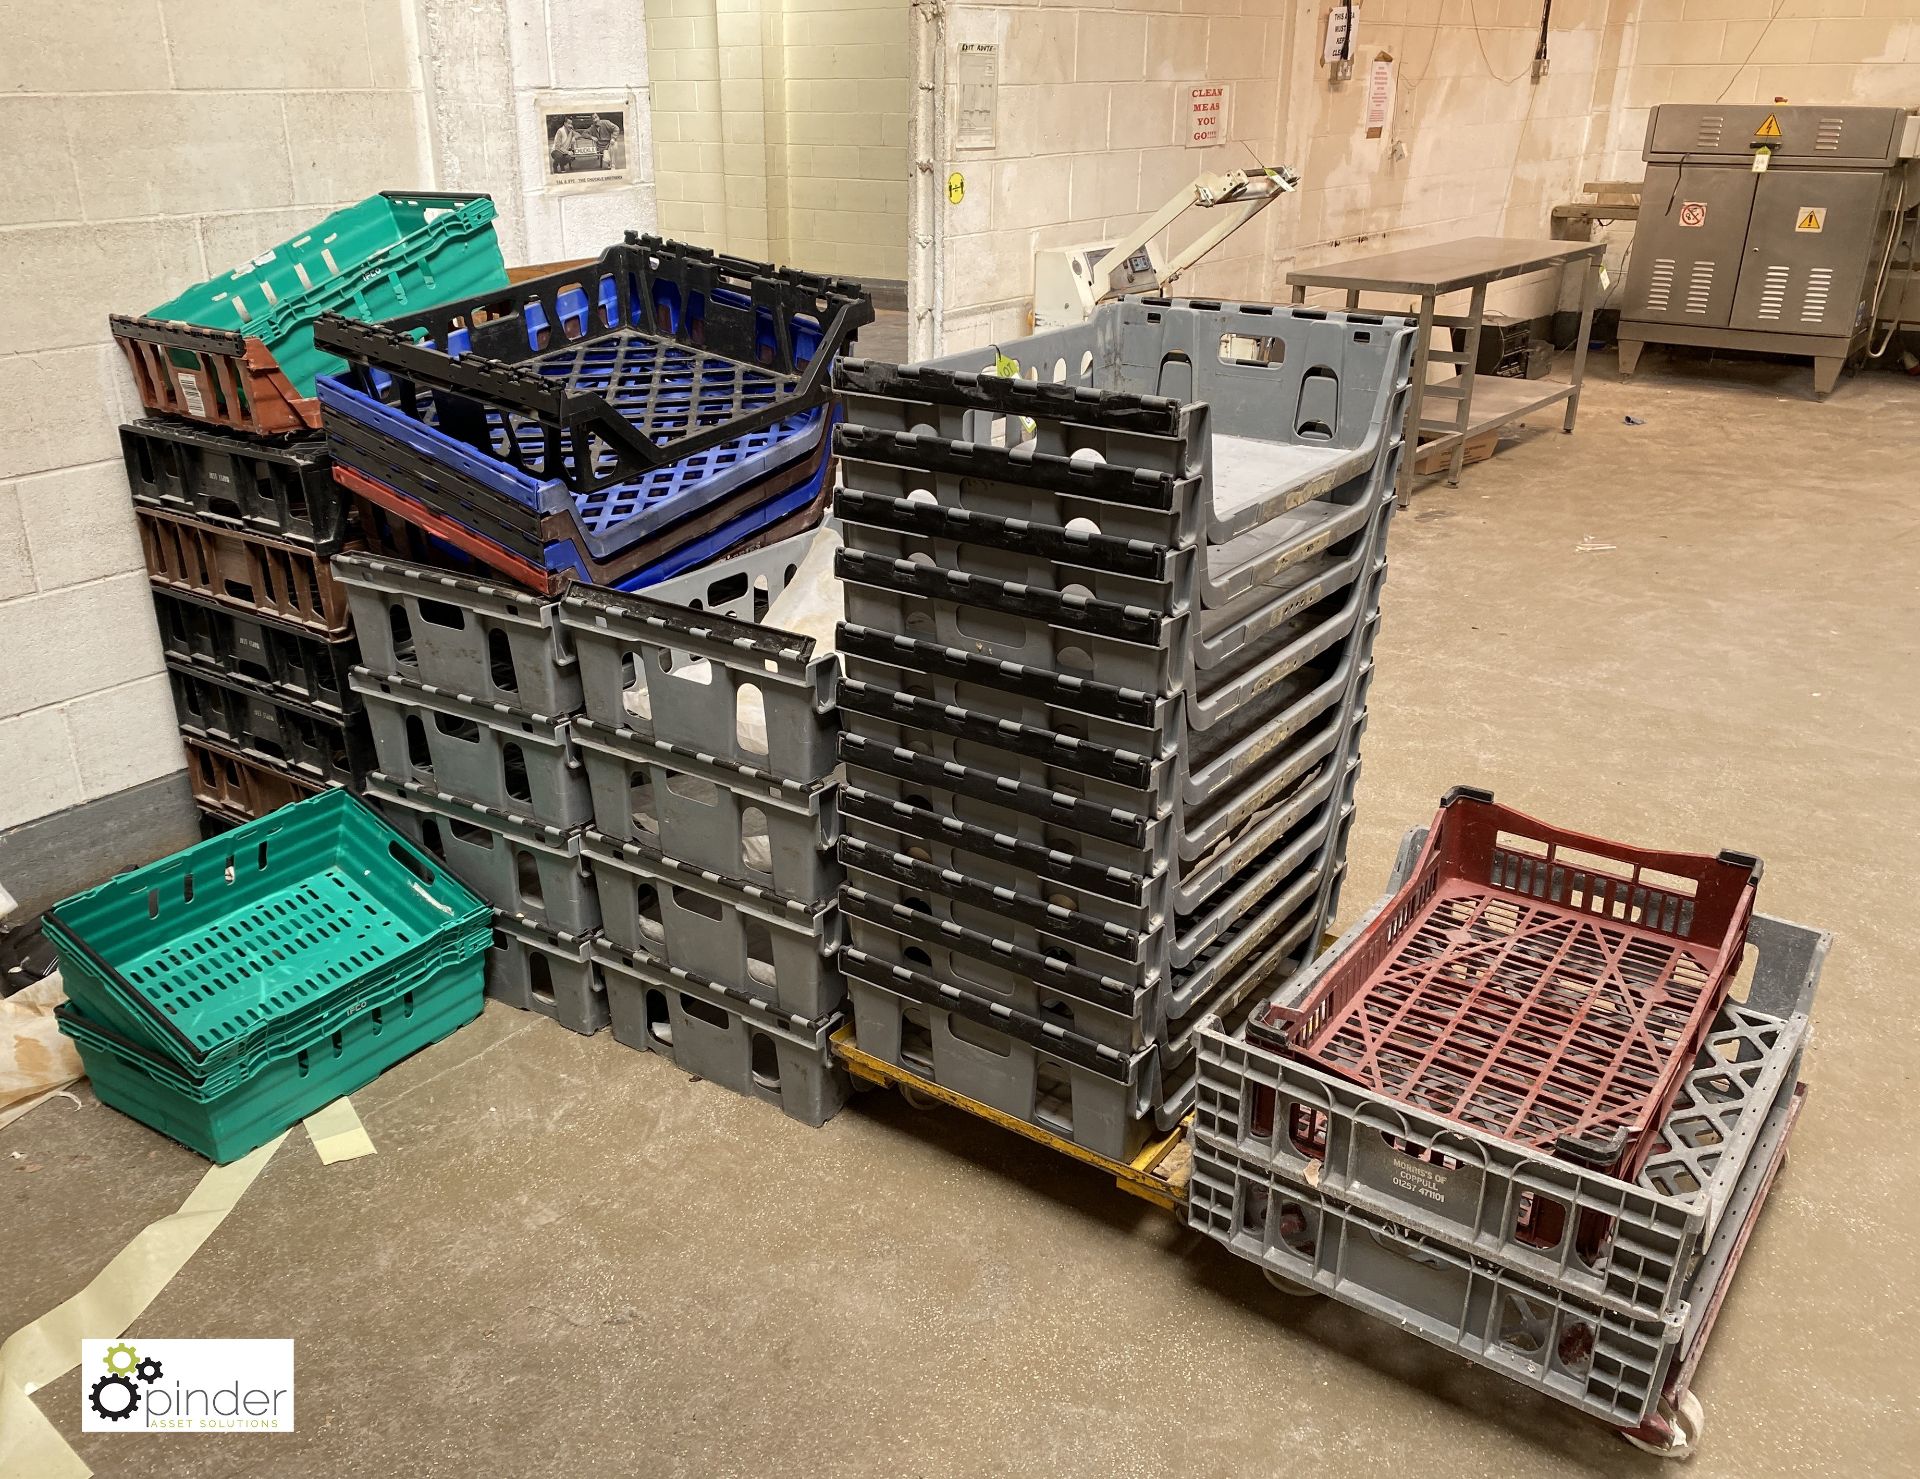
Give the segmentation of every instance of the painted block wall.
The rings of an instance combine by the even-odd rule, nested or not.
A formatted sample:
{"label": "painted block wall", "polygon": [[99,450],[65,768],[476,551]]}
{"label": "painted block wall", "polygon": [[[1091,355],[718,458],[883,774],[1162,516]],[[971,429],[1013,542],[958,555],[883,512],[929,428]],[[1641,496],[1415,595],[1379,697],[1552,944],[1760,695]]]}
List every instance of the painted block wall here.
{"label": "painted block wall", "polygon": [[[1036,247],[1098,239],[1140,219],[1197,169],[1278,160],[1301,169],[1304,185],[1182,283],[1177,291],[1283,299],[1288,268],[1470,235],[1548,238],[1552,205],[1574,199],[1589,179],[1638,179],[1647,108],[1657,101],[1772,99],[1920,104],[1920,0],[1553,0],[1547,77],[1532,82],[1541,0],[1362,0],[1354,80],[1333,84],[1321,57],[1329,0],[1122,0],[1116,5],[962,3],[949,9],[945,38],[947,135],[935,170],[966,176],[965,200],[939,206],[944,249],[940,319],[945,344],[964,349],[1025,332]],[[1001,44],[999,136],[989,151],[953,148],[955,49],[968,40]],[[1168,91],[1197,79],[1235,83],[1233,146],[1221,152],[1167,147]],[[1382,51],[1395,59],[1395,101],[1380,138],[1365,137],[1365,64]],[[1546,276],[1495,287],[1488,299],[1496,310],[1536,314],[1553,308],[1562,287]],[[1608,245],[1617,268],[1632,232],[1618,229]]]}
{"label": "painted block wall", "polygon": [[[1280,159],[1281,86],[1292,7],[1267,0],[1134,0],[1123,8],[1071,4],[963,5],[950,10],[947,24],[946,137],[937,176],[963,175],[964,200],[939,206],[944,236],[942,342],[955,352],[1028,332],[1035,250],[1105,240],[1149,214],[1203,170],[1224,170]],[[1178,290],[1223,296],[1264,297],[1277,215],[1291,207],[1282,201],[1216,251]],[[960,97],[950,58],[965,43],[999,46],[997,135],[989,149],[958,149],[953,136]],[[1204,81],[1232,85],[1226,144],[1218,147],[1186,148],[1182,106],[1186,88]],[[1183,230],[1196,234],[1205,224],[1191,213]]]}
{"label": "painted block wall", "polygon": [[815,270],[898,281],[905,278],[907,187],[907,0],[651,0],[648,28],[661,228],[666,234]]}
{"label": "painted block wall", "polygon": [[422,126],[421,80],[412,0],[311,0],[275,8],[269,25],[257,0],[0,0],[0,239],[0,275],[9,306],[0,326],[0,767],[0,828],[49,814],[183,768],[115,427],[140,414],[126,369],[106,330],[109,312],[142,312],[376,190],[431,185]]}
{"label": "painted block wall", "polygon": [[1784,97],[1794,103],[1920,107],[1920,0],[1641,0],[1630,9],[1616,4],[1618,37],[1613,63],[1600,77],[1608,125],[1596,133],[1597,163],[1621,178],[1638,178],[1649,109],[1662,102],[1762,103]]}
{"label": "painted block wall", "polygon": [[867,278],[902,281],[906,275],[908,61],[907,56],[907,0],[786,0],[782,9],[787,257],[799,266]]}
{"label": "painted block wall", "polygon": [[[646,6],[639,0],[418,0],[429,143],[437,181],[442,187],[486,191],[495,197],[502,248],[509,263],[538,263],[594,256],[629,230],[657,230]],[[628,147],[635,164],[630,182],[616,188],[552,188],[545,185],[547,139],[540,103],[545,95],[632,94]]]}

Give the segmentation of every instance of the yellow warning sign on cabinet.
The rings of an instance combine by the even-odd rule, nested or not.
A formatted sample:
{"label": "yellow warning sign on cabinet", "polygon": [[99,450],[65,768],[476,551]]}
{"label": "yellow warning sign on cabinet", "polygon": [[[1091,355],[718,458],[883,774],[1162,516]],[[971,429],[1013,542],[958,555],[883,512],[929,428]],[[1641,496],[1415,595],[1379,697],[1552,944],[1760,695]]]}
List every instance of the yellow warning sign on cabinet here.
{"label": "yellow warning sign on cabinet", "polygon": [[1756,131],[1754,137],[1769,139],[1778,139],[1783,136],[1776,114],[1770,113],[1762,124]]}
{"label": "yellow warning sign on cabinet", "polygon": [[1807,206],[1799,209],[1796,215],[1796,233],[1819,233],[1823,231],[1827,208]]}

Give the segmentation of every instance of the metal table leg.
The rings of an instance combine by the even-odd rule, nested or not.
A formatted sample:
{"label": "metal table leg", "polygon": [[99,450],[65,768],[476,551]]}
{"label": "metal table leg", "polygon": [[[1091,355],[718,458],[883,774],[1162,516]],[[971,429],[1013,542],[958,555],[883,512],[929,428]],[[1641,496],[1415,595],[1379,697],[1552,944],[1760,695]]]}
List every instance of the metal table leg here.
{"label": "metal table leg", "polygon": [[1398,481],[1397,500],[1399,506],[1404,509],[1410,501],[1418,453],[1436,300],[1433,295],[1424,295],[1421,300],[1416,338],[1416,347],[1412,372],[1404,452]]}
{"label": "metal table leg", "polygon": [[[1583,258],[1578,260],[1585,273],[1582,291],[1578,333],[1570,379],[1571,389],[1563,422],[1563,432],[1573,432],[1584,377],[1596,303],[1596,290],[1601,263],[1589,258]],[[1632,367],[1623,352],[1622,359],[1623,373],[1630,373]]]}
{"label": "metal table leg", "polygon": [[1464,462],[1469,430],[1472,424],[1472,402],[1477,370],[1478,347],[1484,323],[1486,287],[1483,283],[1474,287],[1471,294],[1463,363],[1459,367],[1459,406],[1456,417],[1456,431],[1459,437],[1452,451],[1447,478],[1448,486],[1458,486]]}

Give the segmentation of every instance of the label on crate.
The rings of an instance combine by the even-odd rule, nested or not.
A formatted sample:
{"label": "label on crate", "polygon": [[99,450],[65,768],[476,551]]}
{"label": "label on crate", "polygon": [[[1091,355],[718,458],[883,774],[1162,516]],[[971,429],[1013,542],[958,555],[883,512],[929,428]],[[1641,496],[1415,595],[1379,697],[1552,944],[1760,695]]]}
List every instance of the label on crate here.
{"label": "label on crate", "polygon": [[1448,1157],[1429,1157],[1395,1148],[1382,1134],[1361,1132],[1356,1138],[1356,1173],[1359,1181],[1376,1192],[1413,1207],[1449,1209],[1470,1214],[1482,1178],[1472,1169]]}
{"label": "label on crate", "polygon": [[175,373],[176,382],[188,411],[193,416],[200,417],[205,415],[205,403],[197,373],[178,369]]}

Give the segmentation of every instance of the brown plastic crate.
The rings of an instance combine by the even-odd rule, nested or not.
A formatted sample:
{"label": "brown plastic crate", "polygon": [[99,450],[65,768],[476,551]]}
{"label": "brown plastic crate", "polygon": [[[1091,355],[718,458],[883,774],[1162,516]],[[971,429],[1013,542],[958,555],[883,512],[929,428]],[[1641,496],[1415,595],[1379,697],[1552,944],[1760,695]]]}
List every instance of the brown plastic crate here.
{"label": "brown plastic crate", "polygon": [[328,638],[344,636],[352,629],[346,589],[335,581],[327,560],[296,544],[204,525],[192,519],[145,508],[135,508],[150,581],[157,588],[201,596],[236,610],[267,617]]}
{"label": "brown plastic crate", "polygon": [[318,399],[299,395],[262,340],[234,332],[128,315],[111,315],[110,328],[130,366],[143,404],[154,411],[249,432],[276,435],[323,428]]}
{"label": "brown plastic crate", "polygon": [[187,756],[190,785],[195,801],[202,809],[230,820],[248,820],[261,817],[280,807],[327,789],[239,754],[183,735],[182,742]]}
{"label": "brown plastic crate", "polygon": [[1489,793],[1460,788],[1446,796],[1408,879],[1297,1006],[1271,1005],[1255,1013],[1248,1035],[1386,1097],[1628,1179],[1640,1170],[1740,962],[1762,866],[1752,856],[1724,851],[1716,857],[1637,848],[1554,827],[1495,803]]}

